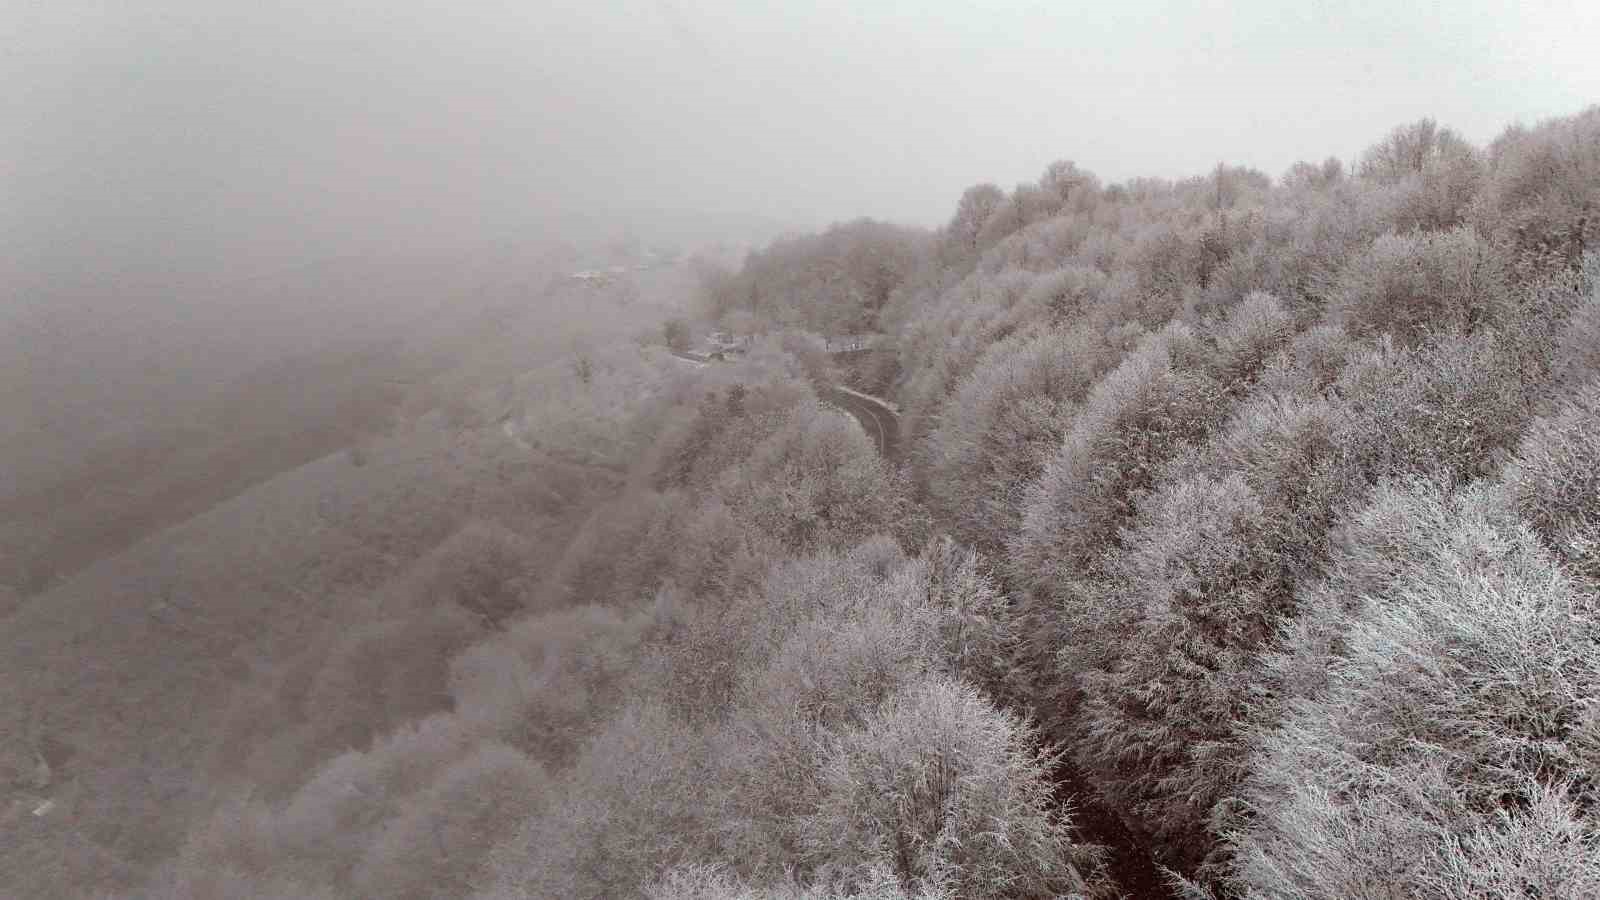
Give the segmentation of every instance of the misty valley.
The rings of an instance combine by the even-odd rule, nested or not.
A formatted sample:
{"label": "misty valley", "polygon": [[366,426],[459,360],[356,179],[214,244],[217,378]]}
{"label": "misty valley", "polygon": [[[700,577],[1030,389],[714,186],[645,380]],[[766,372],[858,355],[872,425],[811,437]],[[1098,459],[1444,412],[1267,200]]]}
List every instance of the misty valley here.
{"label": "misty valley", "polygon": [[[1600,898],[1600,106],[1573,103],[1559,64],[1511,91],[1524,38],[1571,63],[1576,45],[1502,11],[1505,35],[1373,24],[1360,12],[1226,12],[1233,31],[1158,10],[923,12],[889,4],[774,10],[674,2],[446,11],[423,2],[260,12],[174,1],[138,14],[74,2],[16,15],[3,184],[0,284],[0,897],[222,900],[609,898],[744,900]],[[1498,119],[1460,129],[1317,75],[1330,59],[1434,76],[1468,54]],[[1220,97],[1222,84],[1297,92],[1293,118]],[[1131,22],[1148,80],[1088,44]],[[1060,112],[1056,65],[1117,102]],[[1410,109],[1429,79],[1389,78]]]}

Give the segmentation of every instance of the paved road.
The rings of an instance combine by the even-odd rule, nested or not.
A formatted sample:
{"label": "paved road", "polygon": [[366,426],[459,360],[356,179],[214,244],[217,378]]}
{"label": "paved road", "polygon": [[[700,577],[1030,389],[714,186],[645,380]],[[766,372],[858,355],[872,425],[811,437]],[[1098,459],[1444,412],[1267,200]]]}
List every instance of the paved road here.
{"label": "paved road", "polygon": [[894,412],[881,404],[836,388],[830,388],[822,394],[822,399],[852,415],[875,443],[881,455],[891,462],[897,458],[899,430],[898,417]]}

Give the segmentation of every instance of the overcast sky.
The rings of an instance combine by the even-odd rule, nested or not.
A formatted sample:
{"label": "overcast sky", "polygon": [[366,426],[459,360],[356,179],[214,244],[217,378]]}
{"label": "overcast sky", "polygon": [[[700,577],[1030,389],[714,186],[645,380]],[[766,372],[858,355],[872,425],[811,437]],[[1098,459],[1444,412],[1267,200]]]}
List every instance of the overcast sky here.
{"label": "overcast sky", "polygon": [[147,259],[283,243],[293,253],[372,241],[407,245],[506,235],[559,211],[684,210],[754,214],[805,225],[865,215],[928,224],[944,221],[967,184],[1033,180],[1050,160],[1067,157],[1107,179],[1200,174],[1222,159],[1279,174],[1297,159],[1350,158],[1394,126],[1428,114],[1483,143],[1509,123],[1572,113],[1600,99],[1600,4],[1592,1],[1423,3],[1255,2],[760,2],[753,0],[417,0],[278,2],[255,0],[0,0],[0,224],[9,256],[63,265],[84,253]]}

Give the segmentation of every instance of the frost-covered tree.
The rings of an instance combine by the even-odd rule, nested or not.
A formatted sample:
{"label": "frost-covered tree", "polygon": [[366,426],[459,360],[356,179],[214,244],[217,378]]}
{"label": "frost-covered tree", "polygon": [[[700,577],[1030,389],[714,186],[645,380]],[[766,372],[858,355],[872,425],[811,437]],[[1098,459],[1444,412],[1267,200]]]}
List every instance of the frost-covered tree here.
{"label": "frost-covered tree", "polygon": [[1050,796],[1050,757],[1038,749],[1026,724],[993,707],[971,688],[938,678],[913,683],[891,697],[859,727],[848,729],[828,742],[821,774],[822,801],[802,823],[806,853],[817,861],[820,879],[856,888],[862,875],[878,868],[890,870],[908,894],[934,890],[962,897],[1053,897],[1068,891],[1084,893],[1089,885],[1074,866],[1067,820],[1056,810]]}
{"label": "frost-covered tree", "polygon": [[1502,476],[1510,504],[1573,572],[1600,585],[1600,465],[1596,464],[1600,457],[1600,379],[1595,379],[1563,398],[1550,414],[1534,422]]}
{"label": "frost-covered tree", "polygon": [[475,895],[483,898],[560,897],[594,900],[635,894],[659,872],[682,859],[707,857],[708,808],[703,801],[709,766],[702,737],[655,703],[632,703],[595,736],[573,766],[554,787],[547,809],[504,832],[488,857],[482,891]]}
{"label": "frost-covered tree", "polygon": [[1158,846],[1172,859],[1192,866],[1205,854],[1204,825],[1234,773],[1231,727],[1250,691],[1253,660],[1292,601],[1292,591],[1284,582],[1272,521],[1262,501],[1238,474],[1219,480],[1202,475],[1169,485],[1152,497],[1118,562],[1115,596],[1133,607],[1127,629],[1092,637],[1115,644],[1121,651],[1107,669],[1086,672],[1083,720],[1076,755],[1093,774],[1097,790],[1125,819],[1158,838]]}
{"label": "frost-covered tree", "polygon": [[1391,334],[1397,340],[1413,346],[1430,333],[1472,329],[1491,325],[1504,317],[1508,291],[1505,270],[1496,249],[1470,229],[1458,229],[1443,234],[1385,235],[1345,264],[1329,302],[1329,317],[1356,336]]}
{"label": "frost-covered tree", "polygon": [[1107,633],[1112,629],[1104,617],[1119,613],[1100,589],[1099,562],[1116,541],[1118,530],[1133,517],[1140,494],[1151,487],[1161,468],[1183,445],[1203,434],[1216,413],[1210,404],[1217,388],[1195,362],[1201,344],[1189,328],[1175,324],[1149,340],[1095,385],[1086,404],[1027,496],[1019,531],[1010,544],[1007,562],[1012,579],[1026,591],[1027,632],[1024,656],[1043,693],[1034,698],[1048,720],[1070,715],[1078,672],[1098,665],[1109,648],[1077,638],[1080,633]]}
{"label": "frost-covered tree", "polygon": [[1358,167],[1358,173],[1363,177],[1392,184],[1409,176],[1422,173],[1429,164],[1442,157],[1460,152],[1466,143],[1450,128],[1440,128],[1432,118],[1425,118],[1413,123],[1395,128],[1387,138],[1366,151]]}
{"label": "frost-covered tree", "polygon": [[488,743],[442,773],[435,783],[408,802],[396,820],[376,838],[353,873],[352,884],[360,895],[421,900],[442,896],[468,896],[480,879],[480,866],[499,838],[537,812],[548,800],[549,780],[542,766],[509,748]]}
{"label": "frost-covered tree", "polygon": [[1065,333],[1047,332],[1019,336],[993,344],[975,370],[958,385],[927,445],[929,490],[941,515],[961,539],[988,552],[998,552],[1018,527],[1024,494],[1058,444],[1093,383],[1115,357],[1114,351],[1092,333],[1076,330]]}
{"label": "frost-covered tree", "polygon": [[1574,116],[1551,120],[1530,129],[1514,127],[1499,137],[1489,148],[1489,169],[1481,196],[1471,215],[1480,228],[1528,254],[1551,257],[1562,265],[1576,263],[1585,251],[1600,249],[1600,140],[1600,106],[1593,106]]}
{"label": "frost-covered tree", "polygon": [[946,239],[951,247],[961,253],[975,255],[980,248],[979,237],[985,224],[1006,198],[1004,191],[993,183],[984,183],[970,187],[964,191],[957,205],[956,211],[945,229]]}
{"label": "frost-covered tree", "polygon": [[[1572,581],[1528,528],[1500,507],[1492,492],[1476,488],[1454,497],[1437,485],[1421,483],[1388,502],[1413,507],[1387,570],[1375,570],[1366,591],[1351,599],[1345,632],[1329,646],[1324,685],[1289,703],[1282,719],[1261,731],[1241,797],[1242,816],[1224,831],[1234,858],[1229,881],[1241,895],[1271,897],[1485,896],[1510,883],[1529,896],[1582,896],[1598,879],[1593,773],[1600,762],[1600,723],[1591,701],[1600,686],[1600,644],[1594,624],[1594,597]],[[1418,532],[1424,521],[1443,526]]]}
{"label": "frost-covered tree", "polygon": [[1438,471],[1463,481],[1490,473],[1518,441],[1531,416],[1532,391],[1496,334],[1488,332],[1468,337],[1453,336],[1419,349],[1402,349],[1384,341],[1353,356],[1330,389],[1340,410],[1335,436],[1349,489],[1357,491],[1381,478]]}

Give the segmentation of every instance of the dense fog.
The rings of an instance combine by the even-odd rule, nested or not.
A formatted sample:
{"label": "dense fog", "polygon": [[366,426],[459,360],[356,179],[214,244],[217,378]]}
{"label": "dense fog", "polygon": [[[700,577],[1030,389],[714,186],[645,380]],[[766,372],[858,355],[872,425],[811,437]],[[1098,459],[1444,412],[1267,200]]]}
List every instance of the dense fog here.
{"label": "dense fog", "polygon": [[435,250],[582,221],[579,232],[642,223],[652,213],[716,213],[810,226],[864,215],[929,226],[944,218],[948,198],[981,179],[1014,185],[1065,153],[1104,178],[1182,177],[1224,160],[1278,174],[1298,159],[1353,155],[1392,124],[1430,115],[1481,143],[1507,124],[1563,114],[1589,101],[1600,74],[1586,38],[1600,22],[1588,3],[1472,3],[1443,18],[1431,11],[1362,3],[1289,11],[1276,4],[1179,8],[1139,2],[1059,9],[1046,4],[782,4],[664,0],[575,4],[380,2],[252,4],[164,0],[130,5],[72,1],[14,5],[6,16],[4,179],[6,256],[56,283],[67,275],[215,271],[223,254],[229,274],[330,251]]}
{"label": "dense fog", "polygon": [[610,899],[1600,897],[1600,161],[1600,8],[1591,3],[1329,4],[766,3],[734,0],[218,2],[65,0],[0,8],[0,846],[0,897]]}

